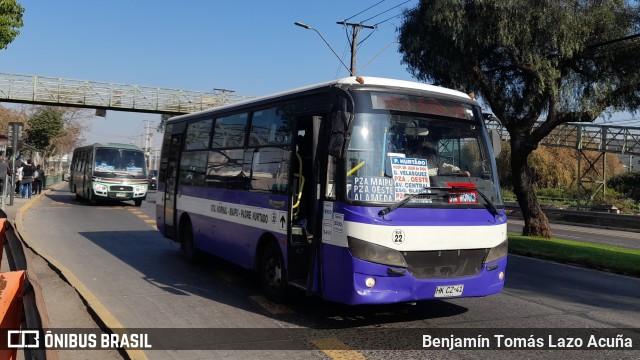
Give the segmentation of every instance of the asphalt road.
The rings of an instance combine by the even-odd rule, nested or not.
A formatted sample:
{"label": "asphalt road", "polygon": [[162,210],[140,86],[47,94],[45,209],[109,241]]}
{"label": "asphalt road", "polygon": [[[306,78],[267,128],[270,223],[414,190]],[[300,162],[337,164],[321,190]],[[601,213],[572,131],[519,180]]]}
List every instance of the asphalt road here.
{"label": "asphalt road", "polygon": [[[156,344],[154,350],[145,350],[142,358],[157,359],[244,359],[248,358],[275,359],[341,358],[396,359],[450,358],[543,359],[637,358],[638,351],[604,350],[435,350],[422,348],[421,338],[413,335],[441,329],[470,329],[472,336],[481,337],[489,330],[514,335],[521,329],[546,337],[570,328],[621,330],[640,327],[640,279],[510,255],[505,289],[502,293],[488,297],[379,306],[350,307],[306,298],[299,292],[286,304],[273,304],[261,296],[255,276],[217,259],[208,258],[196,263],[188,262],[181,254],[177,245],[163,238],[155,229],[155,204],[152,198],[139,209],[128,203],[91,206],[78,200],[65,190],[50,193],[24,213],[24,238],[38,253],[60,265],[63,273],[73,273],[77,281],[77,289],[90,305],[98,305],[98,313],[107,323],[131,329],[160,329],[177,344],[202,350],[162,350],[163,344]],[[326,348],[351,350],[347,353],[337,353]],[[47,312],[55,312],[57,307],[48,305]],[[608,238],[607,230],[597,237]],[[246,351],[235,350],[244,347],[254,349]]]}
{"label": "asphalt road", "polygon": [[[615,246],[634,249],[640,249],[640,233],[634,232],[621,231],[570,225],[558,224],[550,224],[553,236],[561,239],[579,241],[600,244]],[[508,233],[521,234],[524,223],[524,220],[512,219],[508,219]]]}

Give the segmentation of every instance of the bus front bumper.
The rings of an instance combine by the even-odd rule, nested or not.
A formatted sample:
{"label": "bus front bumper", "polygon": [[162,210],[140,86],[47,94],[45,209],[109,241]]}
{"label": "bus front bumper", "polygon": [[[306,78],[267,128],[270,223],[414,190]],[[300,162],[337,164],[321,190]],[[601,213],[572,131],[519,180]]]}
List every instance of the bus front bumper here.
{"label": "bus front bumper", "polygon": [[145,200],[147,193],[147,188],[139,189],[132,191],[112,191],[105,189],[98,189],[94,188],[93,191],[94,196],[98,199],[111,200],[117,201],[120,200]]}
{"label": "bus front bumper", "polygon": [[485,296],[497,293],[503,290],[507,261],[507,257],[482,265],[481,271],[474,275],[461,277],[439,278],[416,278],[405,268],[401,268],[364,261],[352,257],[347,249],[332,248],[332,254],[325,253],[324,259],[341,259],[342,266],[332,261],[332,265],[324,268],[323,296],[328,300],[354,305],[359,304],[384,304],[417,301],[435,299],[443,300],[462,297],[474,297]]}

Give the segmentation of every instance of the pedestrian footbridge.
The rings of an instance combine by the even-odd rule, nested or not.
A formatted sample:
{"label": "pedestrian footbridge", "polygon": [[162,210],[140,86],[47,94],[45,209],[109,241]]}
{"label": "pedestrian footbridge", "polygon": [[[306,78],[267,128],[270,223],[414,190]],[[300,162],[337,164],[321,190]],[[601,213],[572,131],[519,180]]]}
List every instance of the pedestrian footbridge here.
{"label": "pedestrian footbridge", "polygon": [[92,108],[106,110],[113,110],[178,115],[239,102],[251,98],[236,94],[233,90],[215,89],[211,91],[196,91],[113,83],[16,74],[0,73],[0,101],[44,105],[66,106]]}

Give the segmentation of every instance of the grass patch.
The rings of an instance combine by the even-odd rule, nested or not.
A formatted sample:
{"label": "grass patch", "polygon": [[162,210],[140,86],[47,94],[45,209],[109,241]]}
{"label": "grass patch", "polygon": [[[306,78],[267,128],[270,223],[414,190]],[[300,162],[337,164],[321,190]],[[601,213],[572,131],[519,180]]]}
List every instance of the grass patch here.
{"label": "grass patch", "polygon": [[549,239],[537,237],[529,237],[512,234],[508,234],[509,246],[509,252],[515,254],[592,268],[600,270],[633,276],[640,277],[640,250],[623,248],[612,246],[557,239]]}

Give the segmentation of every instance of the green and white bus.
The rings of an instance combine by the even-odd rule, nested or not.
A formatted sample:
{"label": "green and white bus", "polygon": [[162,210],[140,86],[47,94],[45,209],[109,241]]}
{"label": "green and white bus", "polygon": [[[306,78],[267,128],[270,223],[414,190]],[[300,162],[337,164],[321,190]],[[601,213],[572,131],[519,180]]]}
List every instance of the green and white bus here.
{"label": "green and white bus", "polygon": [[139,147],[130,144],[108,143],[94,143],[96,144],[80,147],[74,149],[70,171],[69,186],[70,191],[76,194],[77,199],[83,198],[92,203],[100,202],[134,200],[135,206],[141,206],[142,202],[146,198],[148,187],[148,181],[145,154]]}

